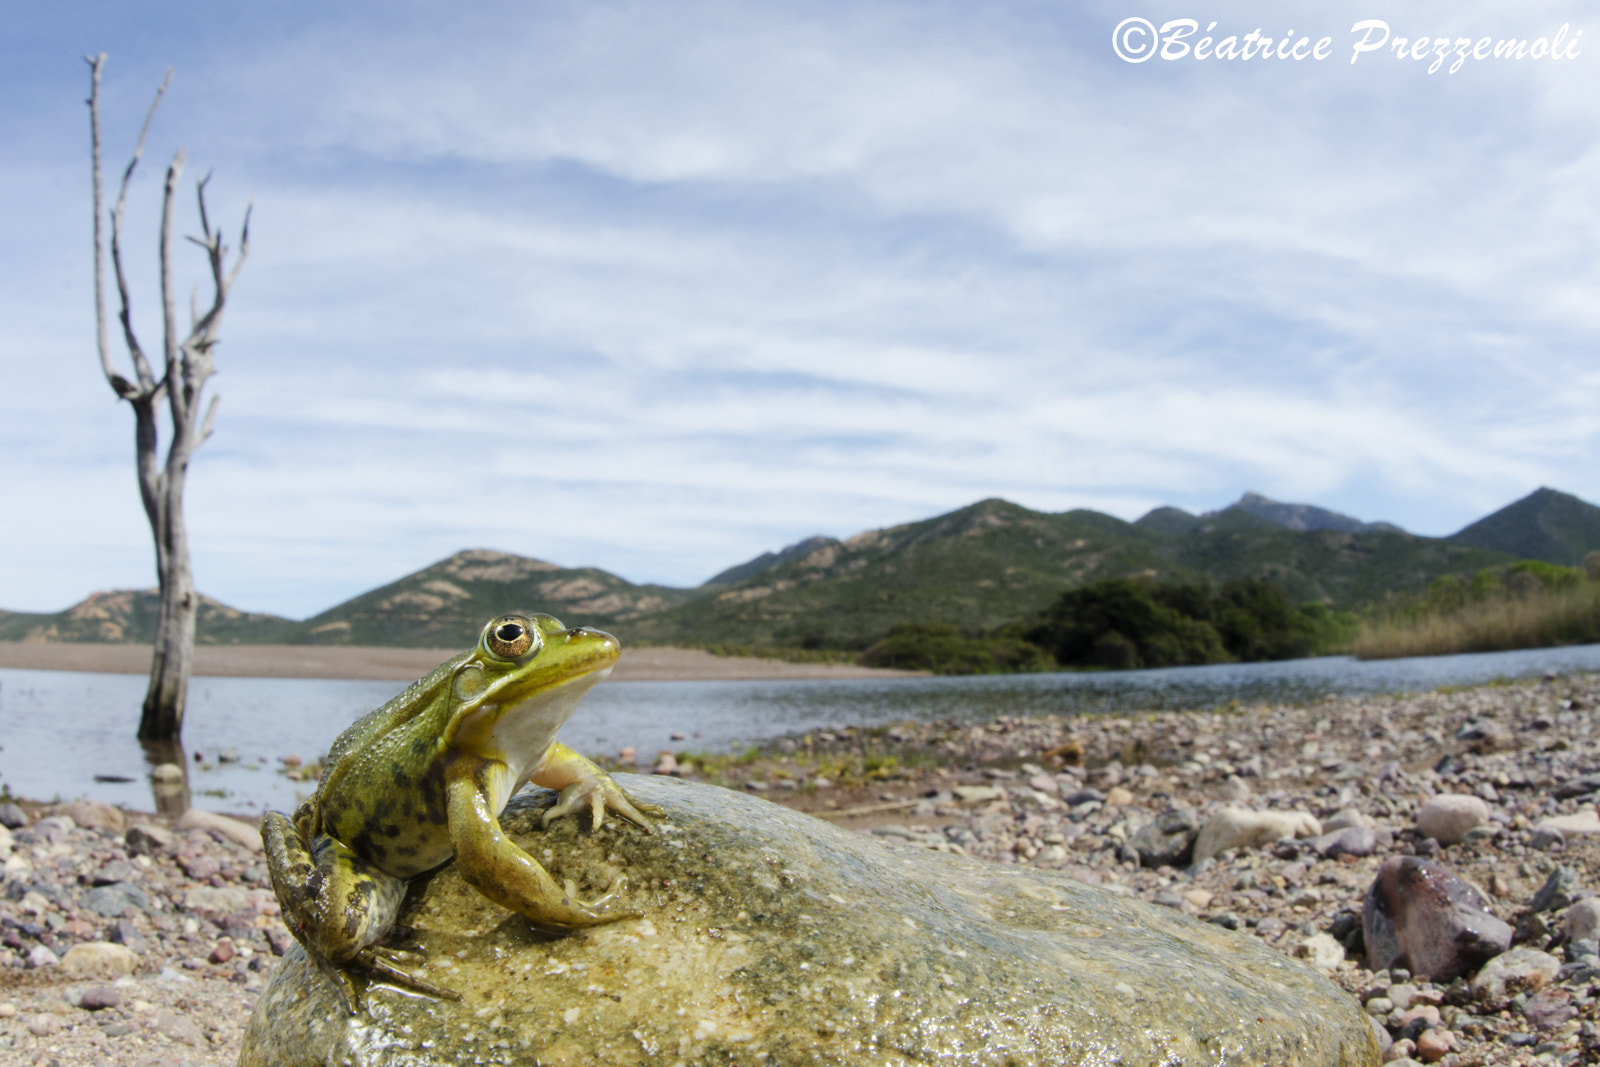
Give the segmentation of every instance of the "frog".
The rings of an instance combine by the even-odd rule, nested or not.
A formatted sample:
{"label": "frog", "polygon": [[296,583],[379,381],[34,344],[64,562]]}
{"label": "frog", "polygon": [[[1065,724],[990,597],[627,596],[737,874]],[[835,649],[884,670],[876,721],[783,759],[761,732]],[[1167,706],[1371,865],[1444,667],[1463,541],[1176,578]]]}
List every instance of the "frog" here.
{"label": "frog", "polygon": [[382,943],[394,928],[410,881],[453,860],[465,881],[489,901],[523,915],[534,929],[560,937],[588,927],[643,917],[641,912],[610,907],[624,883],[620,877],[596,900],[580,900],[571,880],[560,886],[544,867],[505,834],[498,820],[511,797],[529,781],[559,793],[541,823],[587,809],[597,831],[610,811],[649,834],[664,810],[629,796],[601,767],[555,739],[586,692],[610,674],[621,654],[618,640],[606,632],[581,626],[569,629],[548,613],[513,612],[487,622],[475,647],[445,662],[339,735],[325,758],[318,786],[291,817],[268,811],[261,826],[266,866],[286,925],[319,970],[331,981],[347,1014],[358,1014],[357,976],[394,983],[434,997],[459,1000],[459,993],[410,974],[400,966],[417,955]]}

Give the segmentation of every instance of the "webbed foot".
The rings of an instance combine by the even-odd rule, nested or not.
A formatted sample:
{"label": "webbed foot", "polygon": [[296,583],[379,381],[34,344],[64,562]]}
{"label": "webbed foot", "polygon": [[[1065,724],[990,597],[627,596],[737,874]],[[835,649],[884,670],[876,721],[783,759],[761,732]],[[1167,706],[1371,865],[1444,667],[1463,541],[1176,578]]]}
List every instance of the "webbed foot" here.
{"label": "webbed foot", "polygon": [[572,783],[561,790],[557,803],[542,815],[541,824],[547,828],[551,821],[564,815],[576,812],[586,807],[590,810],[593,829],[598,829],[604,825],[605,813],[608,808],[647,833],[654,833],[654,827],[646,816],[660,818],[666,815],[666,811],[658,806],[637,800],[626,793],[607,776]]}

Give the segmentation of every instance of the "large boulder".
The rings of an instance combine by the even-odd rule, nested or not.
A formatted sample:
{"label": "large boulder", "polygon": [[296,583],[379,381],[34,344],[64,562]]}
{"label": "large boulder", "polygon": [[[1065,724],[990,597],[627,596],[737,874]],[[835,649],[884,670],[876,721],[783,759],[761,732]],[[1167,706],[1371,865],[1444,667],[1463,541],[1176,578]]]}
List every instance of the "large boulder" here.
{"label": "large boulder", "polygon": [[1366,894],[1363,909],[1363,935],[1372,971],[1403,965],[1415,975],[1425,975],[1439,984],[1470,973],[1509,947],[1513,933],[1510,926],[1491,913],[1481,893],[1442,865],[1416,857],[1395,856],[1384,862]]}
{"label": "large boulder", "polygon": [[413,927],[430,979],[463,993],[461,1002],[439,1001],[378,983],[366,987],[363,1014],[347,1020],[329,983],[294,945],[261,995],[244,1039],[241,1067],[355,1063],[387,1065],[484,1061],[512,1064],[768,1063],[1078,1063],[1379,1064],[1377,1045],[1359,1004],[1320,975],[1252,939],[1049,871],[991,864],[859,835],[742,793],[665,778],[617,777],[629,792],[670,812],[655,836],[610,822],[598,833],[570,818],[540,830],[537,816],[554,798],[542,790],[521,794],[501,819],[510,837],[590,895],[625,873],[620,905],[645,915],[568,938],[548,939],[466,887],[452,864],[413,889],[400,922]]}

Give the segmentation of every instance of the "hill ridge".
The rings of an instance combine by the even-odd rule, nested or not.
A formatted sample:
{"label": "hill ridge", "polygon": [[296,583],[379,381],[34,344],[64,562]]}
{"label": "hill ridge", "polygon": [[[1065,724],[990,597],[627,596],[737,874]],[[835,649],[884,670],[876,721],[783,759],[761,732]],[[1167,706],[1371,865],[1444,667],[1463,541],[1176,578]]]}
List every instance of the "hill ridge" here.
{"label": "hill ridge", "polygon": [[[1574,563],[1600,544],[1600,509],[1568,494],[1543,488],[1447,538],[1417,537],[1389,524],[1359,524],[1363,529],[1294,529],[1258,512],[1267,506],[1306,509],[1246,493],[1255,510],[1234,506],[1197,516],[1173,507],[1154,509],[1133,523],[1085,508],[1049,514],[994,496],[928,518],[861,532],[843,540],[817,535],[737,565],[695,589],[635,583],[597,567],[572,567],[489,548],[466,548],[390,582],[357,595],[302,621],[241,611],[204,598],[198,639],[203,643],[278,643],[461,647],[473,641],[484,620],[505,609],[544,610],[572,622],[604,627],[630,642],[859,647],[901,622],[948,622],[964,630],[992,629],[1042,609],[1064,590],[1108,578],[1143,577],[1189,584],[1260,576],[1281,585],[1295,602],[1317,600],[1342,609],[1422,590],[1442,573],[1469,577],[1478,570],[1529,555],[1524,544]],[[154,590],[100,592],[58,614],[0,612],[0,640],[148,641],[155,614]]]}

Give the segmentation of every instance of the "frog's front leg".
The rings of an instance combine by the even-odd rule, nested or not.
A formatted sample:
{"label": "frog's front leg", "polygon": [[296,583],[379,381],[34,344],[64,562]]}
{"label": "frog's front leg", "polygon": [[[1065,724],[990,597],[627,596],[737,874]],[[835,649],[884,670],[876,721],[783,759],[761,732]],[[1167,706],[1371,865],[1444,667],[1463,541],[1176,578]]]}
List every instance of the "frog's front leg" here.
{"label": "frog's front leg", "polygon": [[349,970],[358,967],[435,996],[459,999],[459,995],[411,976],[390,963],[391,953],[375,944],[392,928],[405,894],[405,882],[376,868],[335,839],[318,834],[308,848],[297,827],[278,812],[269,812],[262,822],[262,833],[267,866],[287,925],[313,961],[335,986],[346,1012],[354,1015],[358,997]]}
{"label": "frog's front leg", "polygon": [[660,807],[636,800],[623,791],[605,771],[585,757],[561,743],[554,742],[530,779],[536,784],[559,792],[558,803],[543,814],[542,821],[547,826],[553,819],[588,806],[591,811],[593,827],[597,829],[603,825],[607,807],[649,833],[655,832],[646,815],[660,817],[666,814]]}
{"label": "frog's front leg", "polygon": [[493,777],[510,775],[504,765],[490,760],[461,759],[448,772],[448,822],[457,866],[464,880],[486,898],[527,918],[534,926],[559,932],[641,917],[641,912],[604,912],[595,907],[612,894],[588,904],[578,899],[570,881],[563,890],[542,866],[504,834],[491,801]]}

